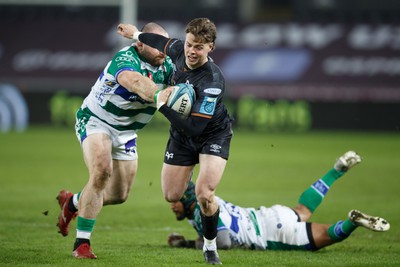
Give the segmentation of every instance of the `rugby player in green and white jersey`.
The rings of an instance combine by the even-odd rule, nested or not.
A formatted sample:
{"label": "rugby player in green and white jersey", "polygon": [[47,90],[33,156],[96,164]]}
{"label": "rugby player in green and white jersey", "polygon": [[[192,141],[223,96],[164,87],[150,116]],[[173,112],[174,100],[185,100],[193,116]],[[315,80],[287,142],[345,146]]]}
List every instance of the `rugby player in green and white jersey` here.
{"label": "rugby player in green and white jersey", "polygon": [[[71,220],[78,216],[76,240],[74,246],[72,255],[76,258],[97,258],[90,248],[90,238],[97,217],[104,205],[119,204],[126,201],[137,171],[137,131],[143,128],[151,119],[156,111],[156,93],[170,83],[173,72],[172,60],[163,53],[141,42],[137,42],[131,46],[121,49],[106,66],[77,113],[76,124],[76,134],[81,144],[85,163],[89,172],[88,182],[80,193],[74,194],[66,190],[61,190],[57,198],[61,209],[57,224],[60,233],[64,236],[68,235]],[[150,33],[155,33],[168,37],[167,32],[159,25],[155,23],[150,23],[143,26],[143,31]]]}
{"label": "rugby player in green and white jersey", "polygon": [[[314,251],[344,240],[359,226],[375,231],[388,231],[391,225],[382,218],[368,215],[357,210],[350,210],[347,219],[333,224],[321,224],[308,221],[315,210],[320,204],[333,183],[355,165],[361,161],[361,157],[353,151],[348,151],[336,161],[333,168],[301,194],[298,205],[292,208],[281,205],[274,205],[270,207],[250,208],[245,208],[235,205],[216,196],[220,210],[218,223],[217,242],[218,249],[228,249],[238,247],[262,250],[307,250]],[[203,232],[200,215],[200,208],[196,200],[194,183],[190,182],[185,194],[179,202],[171,203],[171,208],[178,221],[187,218],[200,237],[196,240],[186,240],[184,236],[177,234],[171,234],[168,238],[168,244],[173,247],[187,247],[201,249],[203,245]]]}

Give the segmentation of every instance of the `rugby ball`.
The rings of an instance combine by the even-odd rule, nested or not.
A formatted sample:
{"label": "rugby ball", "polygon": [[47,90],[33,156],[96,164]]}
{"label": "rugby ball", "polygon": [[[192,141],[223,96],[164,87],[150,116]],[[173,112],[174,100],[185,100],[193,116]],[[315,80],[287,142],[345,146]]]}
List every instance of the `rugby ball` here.
{"label": "rugby ball", "polygon": [[180,83],[180,84],[175,85],[172,92],[169,97],[166,104],[169,107],[175,111],[186,117],[188,117],[190,113],[192,107],[194,103],[196,98],[194,89],[192,85],[184,83]]}

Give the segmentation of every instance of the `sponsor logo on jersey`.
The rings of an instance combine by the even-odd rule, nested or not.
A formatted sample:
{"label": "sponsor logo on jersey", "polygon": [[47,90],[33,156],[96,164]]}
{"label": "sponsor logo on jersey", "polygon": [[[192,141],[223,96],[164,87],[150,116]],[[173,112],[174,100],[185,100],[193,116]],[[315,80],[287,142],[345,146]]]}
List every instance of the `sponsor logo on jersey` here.
{"label": "sponsor logo on jersey", "polygon": [[122,61],[134,62],[137,62],[136,58],[134,56],[133,52],[129,51],[125,51],[127,52],[121,54],[115,58],[116,63],[117,62]]}
{"label": "sponsor logo on jersey", "polygon": [[200,109],[200,113],[206,114],[209,115],[213,115],[215,110],[217,98],[215,97],[210,97],[206,96],[204,99],[203,103],[201,105]]}
{"label": "sponsor logo on jersey", "polygon": [[106,79],[104,83],[104,84],[109,87],[113,87],[117,84],[115,83],[117,82],[113,81]]}
{"label": "sponsor logo on jersey", "polygon": [[210,94],[214,95],[218,95],[223,91],[219,88],[208,88],[204,90],[204,92]]}

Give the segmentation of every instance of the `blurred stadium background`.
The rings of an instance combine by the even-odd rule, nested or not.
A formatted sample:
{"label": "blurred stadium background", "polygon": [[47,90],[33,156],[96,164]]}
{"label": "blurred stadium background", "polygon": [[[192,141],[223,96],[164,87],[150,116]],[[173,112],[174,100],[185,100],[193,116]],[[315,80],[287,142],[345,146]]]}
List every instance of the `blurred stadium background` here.
{"label": "blurred stadium background", "polygon": [[[116,50],[129,43],[115,33],[118,22],[131,22],[141,26],[150,21],[156,21],[165,26],[171,36],[183,38],[185,23],[196,17],[208,17],[216,23],[218,30],[217,49],[211,55],[224,71],[228,85],[226,101],[235,119],[236,127],[229,163],[217,194],[244,207],[279,203],[292,206],[297,200],[298,194],[333,164],[335,158],[347,150],[354,149],[364,157],[363,164],[337,185],[313,219],[323,222],[333,222],[345,216],[348,210],[355,208],[387,218],[393,226],[388,234],[378,235],[362,230],[347,241],[315,254],[287,253],[242,253],[238,250],[220,251],[225,264],[237,266],[399,266],[400,237],[399,188],[400,66],[400,0],[203,0],[199,1],[167,0],[0,0],[0,245],[0,266],[77,266],[70,253],[75,235],[71,234],[66,239],[57,234],[55,226],[59,210],[55,196],[62,187],[77,192],[87,179],[87,173],[74,132],[75,112],[106,64]],[[174,231],[190,236],[195,234],[190,226],[176,221],[161,194],[160,173],[165,144],[168,137],[167,120],[158,114],[140,134],[140,168],[134,189],[126,204],[103,209],[93,237],[96,252],[101,259],[95,266],[198,266],[201,259],[196,251],[166,249],[166,236]],[[80,262],[81,267],[94,265]]]}
{"label": "blurred stadium background", "polygon": [[[0,0],[0,131],[22,131],[30,125],[42,124],[71,126],[74,122],[74,112],[88,92],[106,63],[117,49],[127,44],[116,32],[116,25],[120,22],[134,23],[140,27],[146,22],[153,21],[161,23],[173,37],[184,38],[184,28],[187,22],[195,17],[208,17],[216,23],[218,29],[217,50],[211,55],[225,73],[228,87],[226,100],[232,113],[236,118],[236,126],[263,131],[355,130],[360,131],[398,131],[400,126],[400,8],[400,1],[386,0],[306,0],[302,1],[284,0],[207,0],[201,1],[163,0],[74,0],[69,1],[47,0]],[[155,125],[162,122],[156,119]]]}

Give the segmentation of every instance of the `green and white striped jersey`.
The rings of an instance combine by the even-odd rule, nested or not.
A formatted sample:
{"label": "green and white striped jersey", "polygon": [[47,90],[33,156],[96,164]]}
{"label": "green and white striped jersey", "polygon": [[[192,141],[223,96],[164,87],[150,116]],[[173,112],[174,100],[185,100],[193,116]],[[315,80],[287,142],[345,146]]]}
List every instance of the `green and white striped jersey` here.
{"label": "green and white striped jersey", "polygon": [[[234,247],[243,247],[251,249],[266,250],[266,243],[263,226],[262,228],[264,218],[258,209],[250,208],[243,208],[235,205],[222,199],[217,196],[215,196],[219,206],[220,212],[218,222],[218,231],[224,230],[228,230],[230,238]],[[203,229],[201,221],[200,208],[199,204],[197,202],[194,211],[193,219],[188,221],[196,230],[199,236],[203,237]]]}
{"label": "green and white striped jersey", "polygon": [[162,66],[155,67],[144,61],[138,54],[134,45],[125,47],[118,52],[111,61],[109,61],[88,95],[85,99],[77,115],[79,121],[79,117],[83,115],[90,116],[95,116],[112,127],[120,131],[127,130],[140,130],[151,120],[156,110],[156,103],[151,103],[144,100],[138,95],[129,91],[117,82],[117,78],[120,73],[125,70],[137,71],[143,75],[152,79],[160,89],[163,89],[169,84],[172,77],[174,67],[171,60],[168,56]]}

